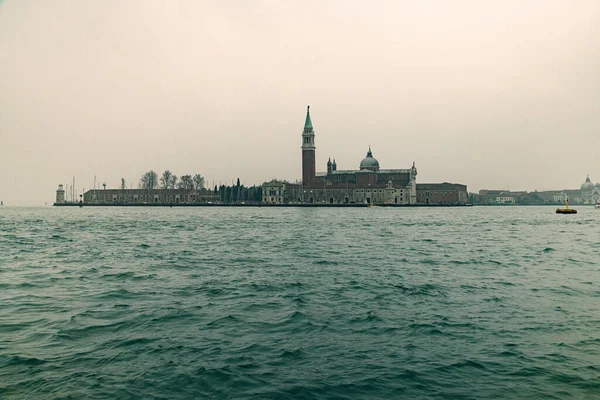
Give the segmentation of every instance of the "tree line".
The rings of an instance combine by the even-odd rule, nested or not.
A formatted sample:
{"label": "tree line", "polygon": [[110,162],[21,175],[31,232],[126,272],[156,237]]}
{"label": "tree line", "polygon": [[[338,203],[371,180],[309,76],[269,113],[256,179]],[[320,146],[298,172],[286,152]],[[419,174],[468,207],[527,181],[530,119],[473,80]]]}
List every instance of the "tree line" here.
{"label": "tree line", "polygon": [[201,174],[189,175],[184,175],[179,178],[169,170],[164,171],[160,178],[154,170],[150,170],[141,176],[139,187],[143,189],[173,189],[200,190],[205,188],[205,179]]}
{"label": "tree line", "polygon": [[240,184],[239,177],[236,184],[231,186],[221,185],[218,189],[216,185],[213,192],[220,195],[220,201],[223,203],[243,203],[247,202],[252,203],[262,201],[262,186],[256,186],[246,187]]}
{"label": "tree line", "polygon": [[[205,188],[205,179],[201,174],[189,175],[184,175],[179,178],[168,169],[159,177],[155,171],[151,170],[142,175],[139,187],[143,189],[179,189],[200,190]],[[240,183],[239,177],[236,184],[231,186],[226,185],[214,186],[214,194],[219,196],[222,203],[262,202],[262,186],[256,186],[246,187]],[[126,185],[123,179],[122,185]]]}

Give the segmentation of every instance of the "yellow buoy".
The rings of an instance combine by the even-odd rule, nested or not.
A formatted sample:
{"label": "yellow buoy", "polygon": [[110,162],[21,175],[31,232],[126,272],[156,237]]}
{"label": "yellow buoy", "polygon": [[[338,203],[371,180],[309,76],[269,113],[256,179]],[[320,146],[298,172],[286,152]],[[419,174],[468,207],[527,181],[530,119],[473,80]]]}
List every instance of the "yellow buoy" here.
{"label": "yellow buoy", "polygon": [[566,199],[565,209],[557,208],[556,213],[559,214],[576,214],[578,210],[574,209],[569,209],[568,204],[568,196]]}

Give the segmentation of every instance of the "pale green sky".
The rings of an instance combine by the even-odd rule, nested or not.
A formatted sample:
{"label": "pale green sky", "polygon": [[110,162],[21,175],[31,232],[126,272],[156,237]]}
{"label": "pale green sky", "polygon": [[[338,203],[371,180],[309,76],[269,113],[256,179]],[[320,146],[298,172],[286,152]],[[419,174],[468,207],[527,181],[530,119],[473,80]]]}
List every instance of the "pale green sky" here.
{"label": "pale green sky", "polygon": [[473,191],[483,188],[532,189],[579,187],[588,172],[594,182],[600,181],[600,1],[479,1],[352,1],[177,1],[7,0],[0,3],[0,198],[5,204],[53,202],[56,186],[76,176],[79,189],[92,187],[94,175],[111,188],[119,185],[121,176],[136,186],[143,171],[171,169],[176,175],[203,173],[209,184],[239,178],[247,184],[259,184],[274,177],[291,180],[301,178],[301,135],[306,107],[309,103],[316,135],[318,170],[324,170],[327,156],[336,156],[339,170],[356,168],[370,145],[382,168],[408,168],[414,160],[419,170],[418,182],[461,182]]}

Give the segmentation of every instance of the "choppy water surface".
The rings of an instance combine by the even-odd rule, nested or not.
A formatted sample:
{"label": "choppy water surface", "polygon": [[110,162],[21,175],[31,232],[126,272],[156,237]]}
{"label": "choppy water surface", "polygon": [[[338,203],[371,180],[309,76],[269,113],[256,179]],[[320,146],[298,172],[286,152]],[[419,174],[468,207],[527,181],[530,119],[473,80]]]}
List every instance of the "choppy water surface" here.
{"label": "choppy water surface", "polygon": [[133,398],[177,399],[190,398],[481,398],[600,398],[600,210],[581,206],[577,216],[554,215],[554,208],[538,207],[423,208],[413,209],[139,208],[18,208],[0,207],[0,398],[75,398],[98,399]]}

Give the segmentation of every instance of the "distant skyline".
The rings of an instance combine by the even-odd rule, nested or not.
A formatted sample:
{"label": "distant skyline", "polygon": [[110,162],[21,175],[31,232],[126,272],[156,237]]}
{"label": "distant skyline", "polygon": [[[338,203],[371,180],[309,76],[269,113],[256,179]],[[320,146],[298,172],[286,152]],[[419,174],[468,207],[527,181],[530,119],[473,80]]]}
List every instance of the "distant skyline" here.
{"label": "distant skyline", "polygon": [[120,1],[52,0],[0,0],[0,199],[6,204],[51,204],[58,184],[69,184],[75,175],[78,190],[92,188],[94,178],[116,188],[123,177],[136,188],[141,175],[152,168],[159,174],[168,168],[177,175],[201,173],[209,185],[238,178],[248,186],[275,178],[301,180],[301,136],[306,108],[309,104],[315,132],[317,171],[325,171],[328,157],[335,157],[339,169],[356,169],[370,145],[382,168],[409,168],[414,160],[418,169],[417,182],[454,182],[466,184],[470,192],[482,189],[533,190],[579,188],[588,173],[595,184],[600,178],[600,1],[495,1],[427,0],[411,2],[385,1],[187,1],[143,0]]}

